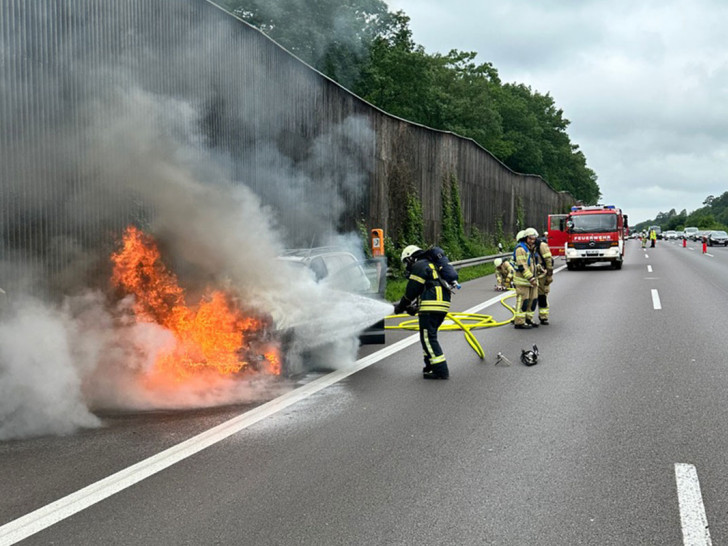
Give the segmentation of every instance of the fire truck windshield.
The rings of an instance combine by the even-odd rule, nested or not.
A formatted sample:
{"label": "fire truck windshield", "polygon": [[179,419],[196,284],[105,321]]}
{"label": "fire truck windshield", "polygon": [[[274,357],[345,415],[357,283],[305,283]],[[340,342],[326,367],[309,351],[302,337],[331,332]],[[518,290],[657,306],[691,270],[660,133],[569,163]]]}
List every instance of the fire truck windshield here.
{"label": "fire truck windshield", "polygon": [[617,215],[613,214],[600,214],[589,214],[575,215],[570,218],[573,224],[571,231],[574,233],[585,233],[608,232],[612,232],[617,230]]}

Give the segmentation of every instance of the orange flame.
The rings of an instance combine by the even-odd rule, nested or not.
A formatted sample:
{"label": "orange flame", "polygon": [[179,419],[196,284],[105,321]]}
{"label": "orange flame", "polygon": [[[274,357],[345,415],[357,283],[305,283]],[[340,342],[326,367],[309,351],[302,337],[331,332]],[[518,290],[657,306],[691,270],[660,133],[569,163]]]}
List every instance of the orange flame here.
{"label": "orange flame", "polygon": [[[172,349],[159,355],[154,366],[155,382],[160,381],[164,384],[165,378],[180,381],[202,372],[213,372],[226,376],[250,369],[254,365],[243,357],[247,349],[266,325],[262,319],[244,315],[234,304],[232,298],[220,291],[208,291],[197,306],[188,306],[185,300],[185,294],[173,272],[169,271],[162,261],[160,252],[153,238],[131,225],[124,234],[122,247],[110,257],[113,263],[112,284],[124,292],[134,296],[133,310],[138,322],[156,322],[174,334],[175,344]],[[277,350],[270,350],[263,355],[263,361],[270,373],[280,374],[280,360]]]}

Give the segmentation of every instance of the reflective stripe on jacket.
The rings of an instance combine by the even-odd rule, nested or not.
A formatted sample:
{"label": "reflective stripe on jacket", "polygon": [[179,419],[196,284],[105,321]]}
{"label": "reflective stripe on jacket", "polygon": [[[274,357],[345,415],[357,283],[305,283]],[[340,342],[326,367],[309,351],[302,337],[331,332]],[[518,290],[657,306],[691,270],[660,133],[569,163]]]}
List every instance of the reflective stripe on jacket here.
{"label": "reflective stripe on jacket", "polygon": [[443,288],[440,282],[438,273],[434,265],[428,259],[420,259],[412,267],[405,293],[406,300],[413,301],[419,297],[421,297],[420,312],[439,312],[448,313],[450,306],[450,302],[451,296],[449,291]]}

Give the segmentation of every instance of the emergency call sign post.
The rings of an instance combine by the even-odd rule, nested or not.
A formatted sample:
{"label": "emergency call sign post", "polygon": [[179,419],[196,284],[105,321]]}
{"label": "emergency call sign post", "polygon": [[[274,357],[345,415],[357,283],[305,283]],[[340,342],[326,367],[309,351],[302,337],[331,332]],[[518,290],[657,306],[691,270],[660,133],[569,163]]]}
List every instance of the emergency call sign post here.
{"label": "emergency call sign post", "polygon": [[383,256],[384,254],[383,231],[384,230],[376,228],[371,230],[370,235],[372,257]]}

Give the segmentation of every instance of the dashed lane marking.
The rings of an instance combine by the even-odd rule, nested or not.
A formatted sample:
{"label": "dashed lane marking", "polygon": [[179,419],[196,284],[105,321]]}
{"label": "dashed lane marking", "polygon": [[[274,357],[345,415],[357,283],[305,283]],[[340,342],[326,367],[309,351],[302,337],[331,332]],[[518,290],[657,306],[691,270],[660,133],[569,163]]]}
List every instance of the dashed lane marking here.
{"label": "dashed lane marking", "polygon": [[651,265],[647,265],[647,269],[648,273],[652,273],[653,272],[652,267]]}
{"label": "dashed lane marking", "polygon": [[662,309],[660,300],[659,295],[657,289],[652,289],[651,291],[653,306],[654,310],[658,310]]}
{"label": "dashed lane marking", "polygon": [[684,546],[711,546],[712,542],[696,469],[694,465],[683,463],[675,463],[675,473]]}

